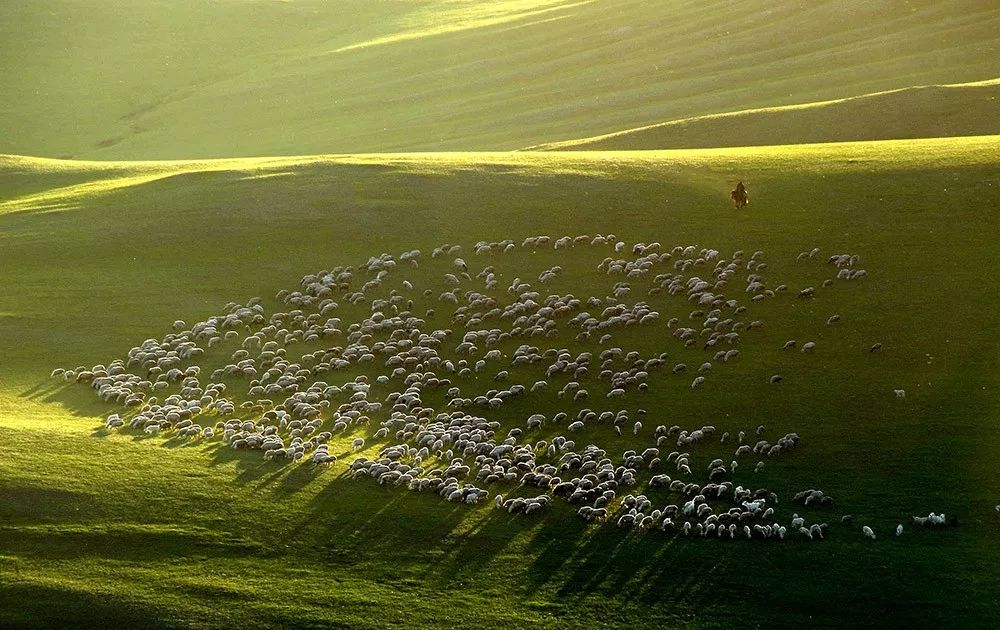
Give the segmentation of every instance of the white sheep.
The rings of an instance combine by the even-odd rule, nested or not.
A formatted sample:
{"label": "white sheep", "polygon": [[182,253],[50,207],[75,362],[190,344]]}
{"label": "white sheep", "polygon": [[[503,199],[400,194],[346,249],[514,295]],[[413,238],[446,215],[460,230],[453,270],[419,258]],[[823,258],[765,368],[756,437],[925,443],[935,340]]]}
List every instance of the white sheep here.
{"label": "white sheep", "polygon": [[865,537],[874,540],[877,538],[872,528],[866,525],[862,527],[862,532]]}

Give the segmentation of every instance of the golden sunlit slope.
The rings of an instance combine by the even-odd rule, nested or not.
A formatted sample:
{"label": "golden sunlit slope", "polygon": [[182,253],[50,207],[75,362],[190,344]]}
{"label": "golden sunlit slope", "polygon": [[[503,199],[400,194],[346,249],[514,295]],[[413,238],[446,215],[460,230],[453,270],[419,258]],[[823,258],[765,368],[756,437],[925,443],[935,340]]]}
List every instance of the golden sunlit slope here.
{"label": "golden sunlit slope", "polygon": [[912,1],[742,2],[737,9],[725,1],[568,0],[477,2],[446,0],[324,0],[215,2],[154,0],[125,4],[111,0],[0,2],[0,152],[95,159],[192,158],[344,152],[510,149],[607,133],[672,120],[740,110],[842,98],[910,86],[976,81],[1000,75],[1000,8],[994,3]]}
{"label": "golden sunlit slope", "polygon": [[889,91],[849,98],[798,105],[762,108],[678,120],[599,136],[531,147],[540,150],[632,150],[836,142],[863,140],[986,135],[1000,132],[1000,79],[969,84],[922,86]]}

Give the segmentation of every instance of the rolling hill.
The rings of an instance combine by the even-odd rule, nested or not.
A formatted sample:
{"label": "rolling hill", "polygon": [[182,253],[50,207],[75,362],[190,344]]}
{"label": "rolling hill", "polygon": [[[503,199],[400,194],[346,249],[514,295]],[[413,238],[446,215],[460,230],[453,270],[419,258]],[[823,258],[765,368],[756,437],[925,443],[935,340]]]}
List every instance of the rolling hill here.
{"label": "rolling hill", "polygon": [[[730,2],[614,0],[508,0],[486,3],[445,0],[234,1],[157,0],[124,6],[114,1],[48,0],[44,2],[4,2],[0,8],[0,153],[87,159],[162,159],[402,151],[505,150],[609,133],[667,121],[751,109],[839,99],[912,86],[960,83],[1000,77],[1000,8],[978,1],[743,2],[736,10]],[[855,121],[827,120],[829,138],[860,139]],[[974,120],[961,127],[963,134],[982,133],[989,123]]]}
{"label": "rolling hill", "polygon": [[762,108],[683,119],[594,137],[535,146],[532,150],[635,150],[839,142],[858,140],[970,136],[995,134],[1000,128],[1000,79],[967,84],[913,87],[829,101],[788,106]]}
{"label": "rolling hill", "polygon": [[[1000,613],[1000,481],[1000,327],[996,236],[1000,231],[1000,5],[976,0],[710,1],[588,0],[44,0],[0,3],[0,405],[0,627],[845,627],[868,626],[993,628]],[[749,185],[750,206],[734,210],[727,193],[738,179]],[[544,494],[537,513],[495,508]],[[708,530],[704,509],[744,529]],[[947,526],[921,527],[912,516],[947,513]],[[689,503],[701,528],[685,533],[679,522]],[[601,501],[610,509],[586,523],[579,510]],[[446,421],[454,431],[439,443],[426,433]],[[793,497],[820,487],[827,502]],[[260,436],[284,441],[263,455]],[[109,375],[131,387],[108,392]],[[467,503],[475,483],[489,495]]]}
{"label": "rolling hill", "polygon": [[[430,626],[515,623],[554,626],[690,625],[863,624],[892,614],[893,623],[989,626],[997,616],[997,485],[993,464],[998,456],[997,325],[988,315],[1000,306],[988,280],[995,276],[1000,137],[676,151],[354,155],[177,162],[71,162],[11,157],[0,159],[0,282],[0,333],[0,625],[344,625],[368,629],[396,622]],[[696,391],[657,373],[655,386],[622,404],[647,407],[664,420],[717,424],[720,431],[766,424],[770,432],[797,431],[803,440],[795,452],[733,477],[781,491],[781,519],[796,511],[831,522],[828,540],[787,542],[690,540],[582,523],[561,500],[540,516],[517,515],[345,477],[348,453],[333,468],[281,464],[207,440],[164,439],[100,429],[113,406],[85,387],[48,378],[51,368],[106,361],[144,338],[161,336],[175,318],[195,321],[256,294],[275,309],[274,292],[316,269],[361,262],[376,254],[421,248],[427,258],[413,272],[421,286],[436,287],[451,261],[429,259],[438,244],[579,233],[615,233],[623,239],[762,250],[771,269],[798,285],[808,280],[795,253],[812,248],[860,253],[870,277],[802,303],[791,297],[754,307],[766,323],[755,346]],[[563,264],[568,278],[594,292],[609,282],[570,253],[549,249],[529,256],[529,268]],[[896,523],[932,509],[959,517],[958,527],[890,534]],[[829,513],[793,505],[785,493],[818,485],[837,498]],[[505,429],[522,423],[530,408],[550,414],[560,405],[551,391],[500,415]],[[522,271],[501,254],[478,255],[465,251],[472,272],[493,264],[505,283]],[[753,203],[738,213],[726,201],[727,186],[738,177],[748,180]],[[782,354],[781,345],[790,334],[819,341],[815,356]],[[356,435],[369,438],[368,455],[382,447],[371,426],[353,429],[333,444],[344,451]],[[648,352],[652,337],[622,335],[620,342]],[[880,539],[865,542],[856,530],[861,522],[874,526]],[[844,317],[837,329],[821,324],[835,307]],[[781,386],[767,385],[765,376],[780,369],[787,377]],[[517,368],[511,378],[522,383],[536,368]],[[839,514],[851,510],[856,525],[840,526]],[[696,447],[697,467],[715,446]],[[867,353],[873,339],[885,343],[882,354]],[[580,439],[608,439],[598,430]]]}

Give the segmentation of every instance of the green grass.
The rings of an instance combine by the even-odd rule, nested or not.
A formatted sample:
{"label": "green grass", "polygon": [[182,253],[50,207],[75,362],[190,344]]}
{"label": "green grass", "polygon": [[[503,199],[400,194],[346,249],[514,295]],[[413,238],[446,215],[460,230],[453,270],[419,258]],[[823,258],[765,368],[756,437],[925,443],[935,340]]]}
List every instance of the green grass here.
{"label": "green grass", "polygon": [[[657,152],[397,154],[183,162],[65,162],[9,157],[0,161],[0,301],[0,625],[116,626],[331,625],[344,627],[518,625],[573,626],[957,625],[989,628],[997,615],[1000,485],[996,479],[1000,418],[997,272],[1000,138],[994,137]],[[830,520],[846,510],[877,528],[880,540],[866,544],[855,529],[836,525],[825,543],[744,544],[627,534],[610,525],[586,527],[561,502],[537,520],[342,478],[342,466],[323,471],[266,464],[255,454],[99,430],[110,409],[83,386],[63,386],[47,377],[51,368],[106,361],[144,338],[162,335],[176,317],[192,322],[217,312],[224,303],[291,287],[306,271],[358,263],[375,254],[456,242],[613,231],[623,239],[766,251],[772,274],[796,285],[814,276],[794,255],[813,246],[860,254],[871,277],[804,303],[788,299],[758,306],[767,324],[739,362],[697,391],[670,379],[625,405],[643,405],[684,425],[710,421],[726,431],[765,423],[770,431],[798,430],[803,444],[747,482],[790,492],[817,484],[838,499]],[[573,256],[547,251],[526,264],[533,270],[561,260],[576,283],[595,291],[610,284]],[[894,523],[930,509],[959,516],[959,527],[889,536]],[[520,424],[528,409],[555,410],[554,398],[538,396],[500,412],[505,425]],[[810,336],[821,344],[813,362],[778,350],[785,338]],[[747,181],[753,202],[745,211],[733,211],[726,195],[736,179]],[[623,336],[622,342],[651,352],[662,347],[655,337]],[[424,261],[417,278],[439,278],[448,261]],[[834,307],[845,319],[836,330],[821,323]],[[779,387],[766,386],[763,377],[779,370],[789,379]],[[520,270],[497,256],[505,280]],[[873,339],[885,343],[883,354],[866,353]],[[891,397],[894,386],[908,390],[905,402]],[[474,269],[488,262],[468,253]]]}
{"label": "green grass", "polygon": [[[737,7],[726,1],[569,0],[480,2],[439,0],[153,1],[125,4],[111,0],[0,2],[0,153],[88,159],[158,159],[400,151],[505,150],[608,133],[689,117],[843,98],[906,87],[979,81],[1000,76],[1000,8],[982,0],[889,2],[743,2]],[[962,133],[996,133],[994,108],[961,126]],[[875,139],[884,135],[858,136],[830,129],[828,138]],[[766,142],[792,143],[809,139],[769,137]],[[835,129],[857,129],[855,122],[838,120]]]}
{"label": "green grass", "polygon": [[816,103],[755,109],[682,119],[600,136],[536,146],[534,150],[569,150],[574,151],[635,150],[814,143],[868,140],[988,135],[998,132],[997,116],[1000,112],[1000,79],[967,84],[920,86]]}

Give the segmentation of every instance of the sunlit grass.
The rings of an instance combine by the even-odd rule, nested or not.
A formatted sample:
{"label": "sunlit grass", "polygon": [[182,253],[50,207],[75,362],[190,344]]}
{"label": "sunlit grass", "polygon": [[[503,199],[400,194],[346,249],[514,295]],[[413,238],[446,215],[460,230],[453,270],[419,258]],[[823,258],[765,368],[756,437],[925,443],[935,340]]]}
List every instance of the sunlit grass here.
{"label": "sunlit grass", "polygon": [[839,99],[773,107],[757,108],[674,120],[597,136],[541,145],[531,148],[537,150],[628,150],[730,146],[835,142],[868,139],[914,138],[992,134],[1000,130],[996,122],[996,114],[1000,114],[1000,78],[973,83],[910,87]]}
{"label": "sunlit grass", "polygon": [[368,48],[487,27],[507,24],[541,16],[554,12],[563,11],[596,1],[592,0],[575,1],[561,0],[506,0],[484,3],[469,2],[464,0],[446,0],[431,4],[413,13],[403,22],[401,31],[393,34],[343,46],[329,52],[340,53],[362,48]]}
{"label": "sunlit grass", "polygon": [[[726,2],[650,2],[646,0],[443,1],[299,0],[292,2],[219,2],[125,3],[109,1],[44,0],[0,3],[0,153],[93,159],[190,158],[401,151],[504,150],[590,137],[691,117],[841,99],[902,88],[979,81],[999,77],[1000,9],[983,2],[944,3],[918,2],[896,12],[862,0],[843,3],[745,2],[736,11]],[[816,140],[862,140],[887,138],[876,117],[833,116],[845,103],[819,108],[832,114],[780,134],[780,121],[754,135],[754,144],[800,143]],[[933,99],[926,90],[893,97],[949,113],[948,135],[995,133],[996,113],[953,91]],[[693,146],[712,146],[717,132],[692,133]],[[929,136],[927,121],[915,120],[909,137]],[[662,148],[649,142],[625,148]]]}

